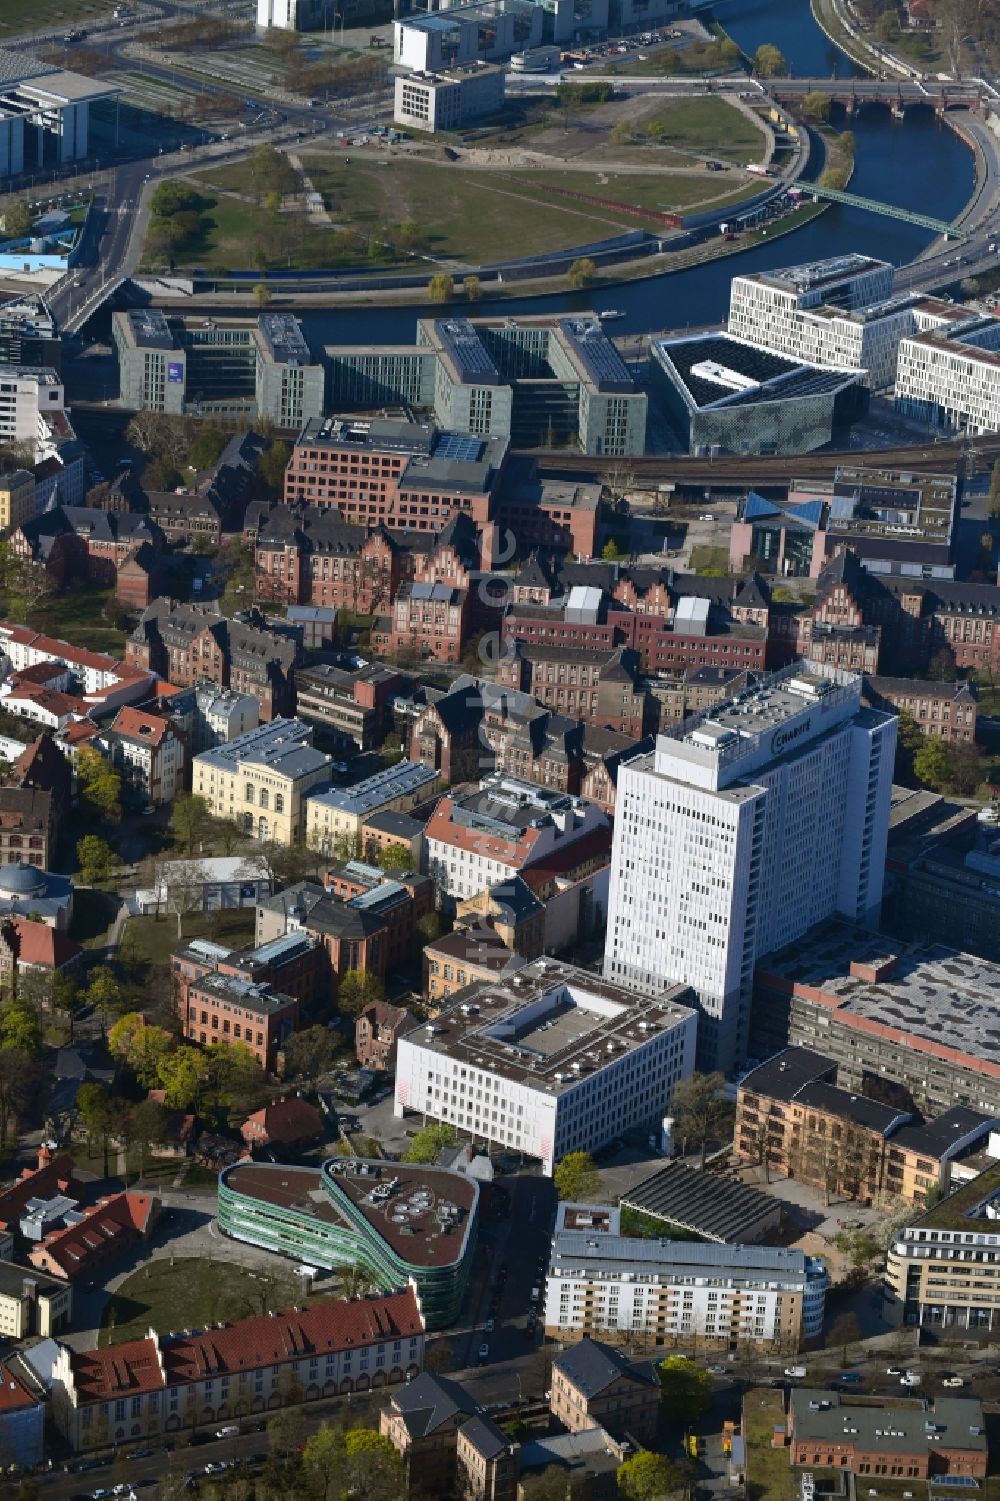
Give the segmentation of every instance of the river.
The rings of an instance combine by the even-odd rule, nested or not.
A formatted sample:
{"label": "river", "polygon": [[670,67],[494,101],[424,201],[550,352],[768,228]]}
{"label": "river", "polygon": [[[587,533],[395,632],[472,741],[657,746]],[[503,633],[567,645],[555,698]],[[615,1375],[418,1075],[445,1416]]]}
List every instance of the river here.
{"label": "river", "polygon": [[[608,327],[616,334],[703,325],[725,318],[730,280],[738,272],[758,271],[857,250],[899,264],[912,260],[932,239],[930,232],[904,222],[835,204],[813,222],[788,237],[740,255],[684,271],[613,287],[602,293],[600,304],[620,308],[626,315]],[[903,120],[893,121],[885,108],[864,108],[852,123],[858,146],[851,190],[863,196],[949,220],[959,213],[974,191],[973,155],[948,127],[938,122],[929,110],[910,110]],[[832,45],[812,18],[808,0],[721,0],[718,18],[749,55],[764,41],[780,47],[792,72],[801,76],[848,76],[858,70]],[[427,312],[426,302],[416,307],[377,307],[301,313],[311,345],[412,342],[417,314]],[[541,297],[479,302],[476,315],[590,310],[593,293],[567,293]]]}

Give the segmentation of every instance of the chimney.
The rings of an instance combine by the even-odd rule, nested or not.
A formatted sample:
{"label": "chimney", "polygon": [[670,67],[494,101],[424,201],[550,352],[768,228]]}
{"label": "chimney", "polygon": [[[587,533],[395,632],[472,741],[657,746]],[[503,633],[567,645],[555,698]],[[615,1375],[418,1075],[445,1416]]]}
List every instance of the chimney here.
{"label": "chimney", "polygon": [[43,1141],[40,1145],[38,1151],[38,1169],[40,1170],[48,1166],[53,1161],[53,1153],[50,1143]]}

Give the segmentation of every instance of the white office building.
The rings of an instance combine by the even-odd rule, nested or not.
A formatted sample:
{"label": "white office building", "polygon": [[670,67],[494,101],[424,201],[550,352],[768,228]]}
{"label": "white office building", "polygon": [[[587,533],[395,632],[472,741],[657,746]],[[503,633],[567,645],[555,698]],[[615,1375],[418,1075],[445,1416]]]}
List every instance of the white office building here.
{"label": "white office building", "polygon": [[301,31],[313,29],[323,25],[324,17],[329,21],[334,6],[324,5],[324,0],[257,0],[257,26]]}
{"label": "white office building", "polygon": [[43,451],[51,439],[50,425],[46,419],[57,417],[64,412],[64,388],[55,370],[50,368],[0,367],[0,443],[24,446],[31,449],[37,463],[43,456]]}
{"label": "white office building", "polygon": [[952,321],[946,329],[926,332],[900,342],[895,395],[897,409],[939,428],[977,433],[1000,431],[1000,319],[971,312],[963,321]]}
{"label": "white office building", "polygon": [[661,1344],[691,1339],[735,1350],[752,1344],[790,1353],[822,1332],[827,1280],[825,1261],[796,1249],[747,1245],[721,1245],[679,1240],[643,1239],[618,1235],[618,1210],[596,1205],[590,1221],[611,1221],[608,1234],[590,1224],[578,1229],[556,1229],[545,1290],[544,1323],[546,1336],[566,1341],[589,1335],[607,1338],[609,1330]]}
{"label": "white office building", "polygon": [[409,1111],[540,1160],[547,1175],[566,1152],[595,1149],[633,1126],[662,1121],[676,1084],[693,1071],[697,1018],[688,989],[674,985],[653,1001],[562,962],[536,960],[502,983],[476,983],[456,992],[450,1009],[398,1041],[394,1114],[400,1118]]}
{"label": "white office building", "polygon": [[619,769],[604,973],[607,978],[654,995],[664,985],[686,983],[696,990],[703,1012],[699,1026],[699,1066],[731,1070],[744,1058],[753,971],[757,958],[792,941],[815,923],[836,912],[863,923],[876,919],[881,900],[897,717],[861,707],[861,677],[803,660],[679,727],[674,737],[660,736],[654,752],[626,763]]}
{"label": "white office building", "polygon": [[732,280],[728,332],[773,352],[811,364],[865,370],[867,382],[874,390],[890,387],[895,382],[898,351],[903,338],[948,322],[954,315],[954,307],[917,293],[892,297],[893,270],[890,264],[859,255],[849,255],[802,266],[737,277]]}

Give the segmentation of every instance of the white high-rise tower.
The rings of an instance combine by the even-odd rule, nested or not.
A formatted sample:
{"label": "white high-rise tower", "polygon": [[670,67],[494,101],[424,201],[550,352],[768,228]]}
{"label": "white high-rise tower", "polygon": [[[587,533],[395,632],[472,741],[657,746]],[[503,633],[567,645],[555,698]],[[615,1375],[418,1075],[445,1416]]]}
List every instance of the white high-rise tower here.
{"label": "white high-rise tower", "polygon": [[700,1000],[699,1067],[732,1070],[745,1054],[754,965],[759,957],[790,942],[815,923],[836,912],[863,923],[877,918],[881,899],[896,732],[896,717],[862,707],[860,677],[802,660],[657,741],[656,750],[619,769],[604,974],[651,995],[679,981],[693,986]]}

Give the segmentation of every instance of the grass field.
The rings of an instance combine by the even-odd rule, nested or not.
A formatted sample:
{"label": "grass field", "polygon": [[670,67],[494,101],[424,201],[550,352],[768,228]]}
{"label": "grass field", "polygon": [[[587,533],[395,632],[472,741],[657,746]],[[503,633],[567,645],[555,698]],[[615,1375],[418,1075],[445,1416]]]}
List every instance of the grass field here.
{"label": "grass field", "polygon": [[[304,268],[368,263],[366,240],[391,242],[400,223],[412,222],[422,234],[424,251],[428,256],[485,263],[522,253],[529,243],[533,251],[558,250],[593,241],[627,228],[642,228],[647,221],[609,209],[547,194],[550,186],[662,212],[685,212],[712,203],[737,202],[759,190],[754,184],[725,195],[714,173],[699,177],[661,174],[537,170],[530,175],[467,171],[424,162],[393,159],[390,164],[317,155],[302,159],[304,167],[337,225],[360,235],[360,242],[345,253],[344,237],[326,228],[308,228],[293,250],[284,241],[268,261],[275,268],[289,263]],[[205,216],[207,228],[202,240],[178,257],[177,265],[233,269],[250,265],[255,223],[261,211],[254,204],[216,192]],[[202,173],[197,179],[209,194],[216,188],[238,193],[253,192],[249,167],[246,163]]]}
{"label": "grass field", "polygon": [[28,624],[35,629],[82,647],[119,656],[124,652],[125,632],[117,626],[109,624],[105,614],[106,609],[117,615],[113,589],[109,587],[68,591],[45,600],[40,607],[29,611]]}
{"label": "grass field", "polygon": [[763,134],[743,112],[717,96],[704,96],[670,103],[640,123],[644,134],[656,133],[662,145],[705,154],[723,156],[728,160],[743,163],[759,160],[764,146]]}
{"label": "grass field", "polygon": [[209,913],[190,913],[183,918],[183,936],[178,940],[176,915],[129,917],[126,927],[126,939],[129,958],[152,965],[166,964],[174,950],[195,938],[207,937],[218,943],[242,946],[254,940],[255,911],[252,907]]}
{"label": "grass field", "polygon": [[3,0],[0,4],[0,39],[41,29],[47,30],[64,25],[76,28],[88,21],[107,18],[114,8],[114,0]]}
{"label": "grass field", "polygon": [[221,1254],[219,1262],[207,1259],[158,1259],[146,1265],[125,1281],[106,1307],[100,1338],[101,1347],[145,1337],[150,1327],[162,1332],[197,1329],[214,1322],[228,1322],[303,1303],[301,1284],[290,1272],[268,1275],[241,1269],[237,1276]]}

